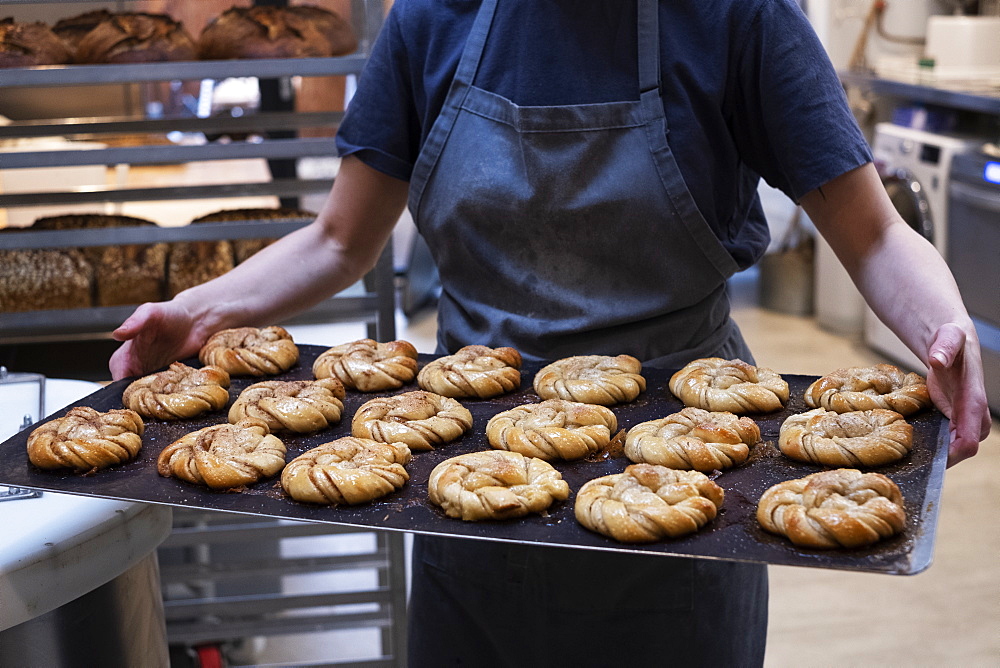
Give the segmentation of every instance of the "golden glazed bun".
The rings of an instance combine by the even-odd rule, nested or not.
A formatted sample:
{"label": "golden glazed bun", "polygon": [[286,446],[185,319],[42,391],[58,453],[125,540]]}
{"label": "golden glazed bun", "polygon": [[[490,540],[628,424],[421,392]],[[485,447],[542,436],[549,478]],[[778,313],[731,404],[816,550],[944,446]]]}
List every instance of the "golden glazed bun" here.
{"label": "golden glazed bun", "polygon": [[173,362],[168,369],[141,378],[131,383],[123,393],[123,403],[129,408],[146,417],[168,420],[177,420],[191,418],[224,407],[229,398],[230,376],[224,370],[210,366],[196,369],[179,362]]}
{"label": "golden glazed bun", "polygon": [[251,385],[243,390],[229,411],[229,422],[236,423],[247,418],[254,418],[265,422],[271,432],[287,431],[297,433],[310,433],[322,430],[340,421],[344,407],[342,401],[345,395],[344,387],[337,379],[321,379],[313,381],[265,381]]}
{"label": "golden glazed bun", "polygon": [[64,416],[50,421],[35,429],[28,437],[27,450],[30,462],[41,469],[53,469],[70,468],[79,471],[91,471],[127,462],[135,458],[141,448],[144,425],[140,416],[134,411],[125,409],[114,409],[103,413],[89,407],[74,407]]}
{"label": "golden glazed bun", "polygon": [[291,336],[284,328],[277,326],[271,326],[263,328],[247,327],[227,329],[215,333],[208,339],[199,352],[199,359],[203,364],[217,366],[231,375],[253,376],[276,375],[288,370],[298,361],[299,351]]}
{"label": "golden glazed bun", "polygon": [[365,403],[356,412],[352,422],[352,432],[354,436],[388,443],[397,442],[405,443],[411,450],[420,451],[432,450],[438,446],[446,444],[458,438],[472,427],[473,419],[471,412],[454,399],[424,391],[412,391],[393,396],[376,398]]}
{"label": "golden glazed bun", "polygon": [[230,489],[246,485],[275,474],[284,467],[286,449],[282,441],[268,432],[266,425],[261,420],[247,419],[235,424],[225,423],[211,426],[189,433],[165,448],[158,457],[157,470],[163,477],[175,477],[190,483],[204,485],[217,490]]}
{"label": "golden glazed bun", "polygon": [[903,498],[898,486],[886,476],[876,473],[863,473],[855,469],[833,469],[777,484],[765,491],[758,504],[757,519],[761,526],[769,532],[787,536],[795,545],[813,548],[855,548],[867,546],[902,531],[906,519]]}
{"label": "golden glazed bun", "polygon": [[487,423],[486,432],[490,445],[497,449],[515,452],[547,461],[581,459],[608,445],[617,428],[617,419],[611,410],[603,406],[556,399],[551,399],[535,404],[526,404],[497,414]]}
{"label": "golden glazed bun", "polygon": [[421,389],[452,398],[491,398],[513,391],[519,387],[522,358],[518,351],[509,347],[490,348],[482,345],[470,345],[459,349],[455,354],[441,357],[427,364],[418,372],[417,381]]}
{"label": "golden glazed bun", "polygon": [[349,23],[335,13],[315,6],[303,5],[290,7],[233,7],[208,24],[199,37],[199,54],[202,59],[330,57],[351,53],[357,49],[357,40]]}
{"label": "golden glazed bun", "polygon": [[789,386],[780,375],[769,369],[752,365],[738,359],[730,360],[712,357],[694,360],[674,374],[669,381],[669,389],[687,406],[692,406],[711,411],[725,411],[739,414],[746,413],[764,413],[780,410],[789,400]]}
{"label": "golden glazed bun", "polygon": [[289,496],[300,502],[332,505],[365,503],[386,495],[402,487],[410,477],[404,466],[412,459],[409,448],[404,443],[384,443],[349,436],[312,448],[289,462],[281,476],[281,486]]}
{"label": "golden glazed bun", "polygon": [[882,409],[837,413],[820,407],[807,412],[791,416],[784,421],[780,428],[779,449],[788,457],[801,461],[835,467],[879,466],[897,461],[906,456],[912,448],[913,429],[898,412]]}
{"label": "golden glazed bun", "polygon": [[589,481],[583,485],[577,494],[574,510],[577,520],[585,527],[621,542],[632,543],[650,542],[666,538],[674,538],[695,532],[716,517],[724,499],[724,490],[705,475],[696,471],[681,471],[650,464],[631,464],[623,473],[606,476]]}
{"label": "golden glazed bun", "polygon": [[608,406],[632,401],[645,389],[646,383],[641,374],[641,361],[629,355],[610,356],[596,355],[566,357],[550,364],[539,371],[534,380],[534,390],[542,399],[563,399],[571,401]]}
{"label": "golden glazed bun", "polygon": [[318,356],[313,365],[313,373],[318,378],[334,377],[343,382],[346,387],[364,392],[372,392],[396,389],[413,380],[416,375],[418,365],[417,358],[418,354],[414,346],[408,342],[399,340],[381,343],[368,338],[332,347]]}
{"label": "golden glazed bun", "polygon": [[907,373],[890,364],[878,364],[867,367],[853,367],[839,369],[813,382],[807,389],[804,397],[808,406],[815,408],[820,407],[842,413],[852,411],[880,408],[892,410],[905,416],[913,414],[930,406],[931,402],[924,378],[917,373]]}
{"label": "golden glazed bun", "polygon": [[707,473],[716,470],[721,470],[741,464],[748,459],[751,448],[761,440],[760,429],[754,421],[747,417],[739,417],[729,412],[713,412],[693,407],[686,407],[678,413],[659,419],[638,424],[631,428],[626,437],[624,449],[626,455],[632,462],[656,464],[682,470],[695,470]]}
{"label": "golden glazed bun", "polygon": [[493,450],[463,454],[441,462],[432,470],[428,484],[429,500],[443,510],[447,516],[469,521],[510,519],[544,511],[555,501],[568,499],[570,489],[561,474],[548,463],[540,459],[506,451]]}
{"label": "golden glazed bun", "polygon": [[0,68],[17,68],[64,64],[72,62],[73,55],[70,47],[43,22],[17,22],[8,17],[0,20]]}

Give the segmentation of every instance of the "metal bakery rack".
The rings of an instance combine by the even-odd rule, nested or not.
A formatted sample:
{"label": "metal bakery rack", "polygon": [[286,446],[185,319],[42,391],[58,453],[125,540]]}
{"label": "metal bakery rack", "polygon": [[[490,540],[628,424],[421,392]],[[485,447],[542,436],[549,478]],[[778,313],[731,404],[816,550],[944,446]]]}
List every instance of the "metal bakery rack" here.
{"label": "metal bakery rack", "polygon": [[[199,665],[202,651],[274,636],[350,629],[377,634],[377,657],[307,665],[402,666],[405,642],[405,585],[403,536],[399,533],[361,531],[324,525],[201,510],[176,509],[173,533],[160,549],[161,581],[171,651],[186,648],[191,665]],[[265,137],[251,141],[181,145],[157,143],[79,151],[28,151],[0,153],[0,169],[38,169],[71,165],[153,165],[239,159],[293,160],[333,155],[332,139],[295,136],[303,128],[336,128],[344,112],[262,111],[240,117],[91,117],[16,121],[0,127],[0,141],[50,137],[99,139],[104,136],[180,133],[247,133]],[[351,20],[360,45],[353,55],[323,58],[172,62],[118,65],[83,65],[0,69],[0,89],[69,87],[158,82],[222,80],[238,76],[286,82],[290,77],[359,75],[384,18],[382,0],[351,0]],[[329,191],[333,178],[277,178],[255,183],[236,182],[217,185],[74,189],[61,192],[0,193],[0,210],[42,206],[273,196],[284,198]],[[171,227],[22,232],[0,235],[0,249],[80,247],[144,243],[280,237],[311,222],[303,218],[266,221],[238,221]],[[391,248],[387,248],[373,270],[356,286],[321,303],[288,323],[364,322],[371,339],[394,339],[394,281]],[[130,314],[135,306],[0,313],[0,345],[106,336]],[[288,577],[330,578],[338,573],[349,574],[350,586],[331,593],[289,593],[282,581]],[[333,553],[289,556],[286,545],[304,536],[335,543]],[[69,16],[78,0],[44,3],[27,0],[8,0],[4,5],[66,5]],[[131,3],[125,0],[115,3],[119,10]]]}

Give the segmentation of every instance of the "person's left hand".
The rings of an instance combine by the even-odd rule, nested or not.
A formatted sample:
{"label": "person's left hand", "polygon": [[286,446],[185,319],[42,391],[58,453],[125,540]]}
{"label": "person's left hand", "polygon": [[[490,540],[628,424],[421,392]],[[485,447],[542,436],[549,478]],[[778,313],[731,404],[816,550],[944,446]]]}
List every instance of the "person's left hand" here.
{"label": "person's left hand", "polygon": [[927,385],[932,401],[950,420],[951,439],[948,458],[949,467],[976,454],[981,441],[987,437],[991,428],[991,421],[985,392],[979,346],[974,330],[968,333],[956,323],[946,323],[938,329],[929,349]]}

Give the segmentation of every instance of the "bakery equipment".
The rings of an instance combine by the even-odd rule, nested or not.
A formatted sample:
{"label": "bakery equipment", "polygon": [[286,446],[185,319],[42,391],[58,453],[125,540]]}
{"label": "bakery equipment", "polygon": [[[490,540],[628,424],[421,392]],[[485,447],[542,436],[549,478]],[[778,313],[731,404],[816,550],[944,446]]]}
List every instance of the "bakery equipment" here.
{"label": "bakery equipment", "polygon": [[949,213],[951,241],[946,255],[980,339],[988,400],[991,410],[1000,415],[1000,290],[997,286],[998,266],[1000,255],[1000,157],[977,153],[957,156],[951,166]]}
{"label": "bakery equipment", "polygon": [[[253,484],[240,493],[220,493],[158,476],[155,461],[160,450],[185,433],[226,419],[226,409],[202,418],[170,423],[148,420],[139,458],[104,475],[83,476],[52,474],[31,468],[24,451],[27,434],[21,434],[0,445],[0,483],[90,495],[359,527],[457,537],[667,555],[679,555],[899,574],[917,573],[930,565],[948,442],[948,422],[934,409],[909,417],[914,429],[914,450],[905,460],[878,469],[899,485],[906,500],[907,526],[902,534],[870,548],[838,552],[802,550],[762,530],[755,521],[756,502],[770,485],[816,471],[815,467],[781,457],[775,446],[781,422],[790,414],[807,411],[802,392],[815,377],[785,375],[793,395],[788,407],[775,413],[755,416],[764,438],[746,464],[720,474],[715,480],[727,491],[721,515],[704,530],[684,538],[644,545],[625,545],[586,530],[575,521],[571,500],[554,505],[547,513],[509,522],[464,522],[447,518],[427,501],[427,481],[432,468],[453,455],[488,449],[484,426],[495,413],[538,400],[531,388],[533,376],[541,364],[528,364],[522,369],[521,390],[494,399],[463,402],[475,418],[473,430],[453,443],[428,452],[417,452],[408,468],[411,480],[401,490],[369,504],[335,507],[307,505],[288,500],[272,479]],[[679,411],[683,405],[666,388],[671,372],[646,368],[647,390],[634,402],[613,407],[621,429]],[[574,491],[587,480],[622,471],[629,462],[611,450],[588,459],[554,464]],[[350,433],[350,420],[346,419],[332,428],[310,436],[287,436],[288,460],[315,446]],[[129,380],[111,384],[84,402],[102,411],[121,406],[121,395]],[[310,379],[312,362],[326,347],[300,344],[300,364],[277,379]],[[352,415],[370,396],[351,391],[344,400],[346,417]],[[234,398],[253,380],[234,377],[230,395]],[[422,365],[435,357],[422,355]]]}
{"label": "bakery equipment", "polygon": [[[940,254],[945,255],[948,245],[948,186],[951,162],[955,156],[974,150],[982,141],[978,139],[931,133],[881,122],[877,127],[873,144],[873,154],[885,187],[898,212],[909,225],[934,245]],[[887,356],[893,361],[918,372],[926,372],[926,365],[890,331],[866,305],[864,313],[864,340],[873,349]]]}
{"label": "bakery equipment", "polygon": [[929,17],[927,27],[927,39],[925,47],[925,57],[934,59],[935,75],[945,75],[953,78],[980,79],[1000,76],[1000,16],[937,15]]}

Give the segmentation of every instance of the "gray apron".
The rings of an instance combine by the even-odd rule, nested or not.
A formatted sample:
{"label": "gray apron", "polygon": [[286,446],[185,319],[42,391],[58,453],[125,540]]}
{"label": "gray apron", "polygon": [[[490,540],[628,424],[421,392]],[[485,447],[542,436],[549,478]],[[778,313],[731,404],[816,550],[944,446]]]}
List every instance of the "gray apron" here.
{"label": "gray apron", "polygon": [[[411,180],[409,208],[439,267],[443,287],[439,305],[438,353],[472,344],[515,346],[527,359],[550,359],[579,354],[632,354],[651,366],[676,369],[694,358],[714,355],[752,359],[729,314],[726,280],[738,267],[699,212],[671,152],[659,85],[659,38],[657,1],[638,0],[639,101],[525,108],[473,85],[497,1],[483,0],[444,105],[417,160]],[[766,569],[758,565],[586,551],[416,536],[410,606],[410,666],[609,665],[635,661],[684,665],[757,665],[763,662],[767,600]]]}

